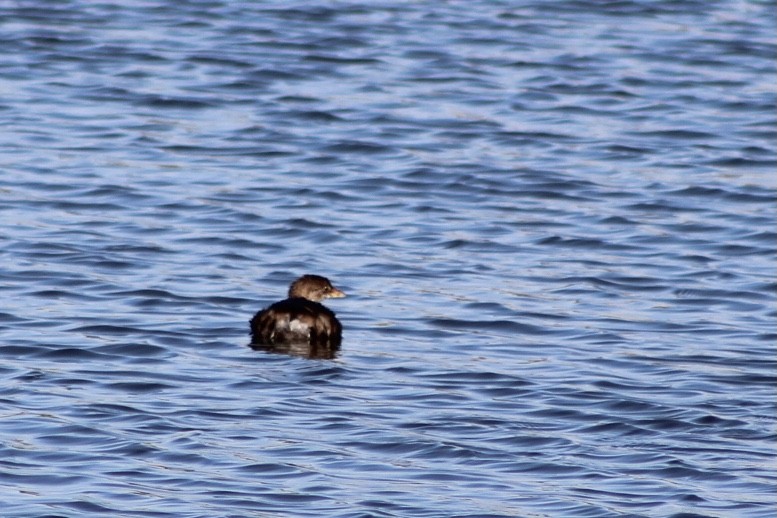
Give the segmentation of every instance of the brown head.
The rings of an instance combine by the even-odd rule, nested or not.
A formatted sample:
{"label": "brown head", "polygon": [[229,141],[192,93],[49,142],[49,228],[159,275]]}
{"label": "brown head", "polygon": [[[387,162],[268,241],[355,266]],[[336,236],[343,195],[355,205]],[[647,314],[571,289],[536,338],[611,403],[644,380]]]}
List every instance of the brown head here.
{"label": "brown head", "polygon": [[289,289],[289,298],[303,298],[317,302],[327,298],[338,298],[345,297],[345,293],[334,287],[328,279],[321,276],[308,274],[304,275],[293,282]]}

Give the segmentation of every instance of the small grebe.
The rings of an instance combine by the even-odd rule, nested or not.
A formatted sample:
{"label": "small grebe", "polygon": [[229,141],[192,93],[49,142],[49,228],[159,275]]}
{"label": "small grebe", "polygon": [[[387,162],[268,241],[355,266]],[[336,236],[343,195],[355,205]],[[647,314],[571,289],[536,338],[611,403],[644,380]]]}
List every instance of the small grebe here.
{"label": "small grebe", "polygon": [[341,341],[342,327],[334,312],[318,302],[324,299],[345,297],[344,293],[333,286],[329,280],[324,277],[316,275],[303,275],[290,285],[287,299],[275,303],[257,313],[250,321],[252,344],[263,344],[268,345],[306,343],[313,345],[339,346]]}

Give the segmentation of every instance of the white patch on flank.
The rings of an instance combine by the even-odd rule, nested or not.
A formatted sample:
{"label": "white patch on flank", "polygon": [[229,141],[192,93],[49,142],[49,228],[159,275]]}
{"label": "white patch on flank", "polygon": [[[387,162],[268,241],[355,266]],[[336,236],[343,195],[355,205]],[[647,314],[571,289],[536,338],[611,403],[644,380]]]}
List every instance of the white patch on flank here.
{"label": "white patch on flank", "polygon": [[296,319],[289,321],[289,330],[295,333],[298,333],[304,335],[309,335],[309,329],[307,325]]}

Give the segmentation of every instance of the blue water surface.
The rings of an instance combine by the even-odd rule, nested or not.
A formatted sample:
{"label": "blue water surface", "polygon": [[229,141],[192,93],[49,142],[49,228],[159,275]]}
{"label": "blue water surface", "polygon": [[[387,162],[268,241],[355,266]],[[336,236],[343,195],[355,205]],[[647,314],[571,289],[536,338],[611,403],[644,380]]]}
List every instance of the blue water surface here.
{"label": "blue water surface", "polygon": [[[403,517],[773,517],[777,511],[776,245],[777,39],[774,3],[738,0],[351,2],[347,1],[0,1],[0,342],[0,506],[2,517],[107,516],[169,518],[272,516]],[[326,275],[349,296],[329,303],[345,326],[343,346],[333,359],[310,358],[304,347],[285,354],[249,348],[248,321],[256,311],[285,295],[288,283],[303,272]]]}

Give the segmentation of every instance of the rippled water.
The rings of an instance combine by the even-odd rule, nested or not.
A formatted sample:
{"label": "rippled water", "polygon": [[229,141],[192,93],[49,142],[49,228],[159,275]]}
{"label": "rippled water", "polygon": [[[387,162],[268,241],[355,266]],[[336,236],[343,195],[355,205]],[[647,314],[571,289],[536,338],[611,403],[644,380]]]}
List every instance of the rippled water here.
{"label": "rippled water", "polygon": [[[141,516],[145,517],[332,516],[351,517],[774,516],[777,377],[775,349],[775,140],[775,14],[772,3],[736,1],[392,2],[110,2],[0,2],[0,218],[0,294],[0,506],[3,516]],[[327,275],[350,296],[330,303],[345,325],[343,349],[331,361],[250,349],[247,320],[260,308],[282,297],[290,280],[305,272]]]}

